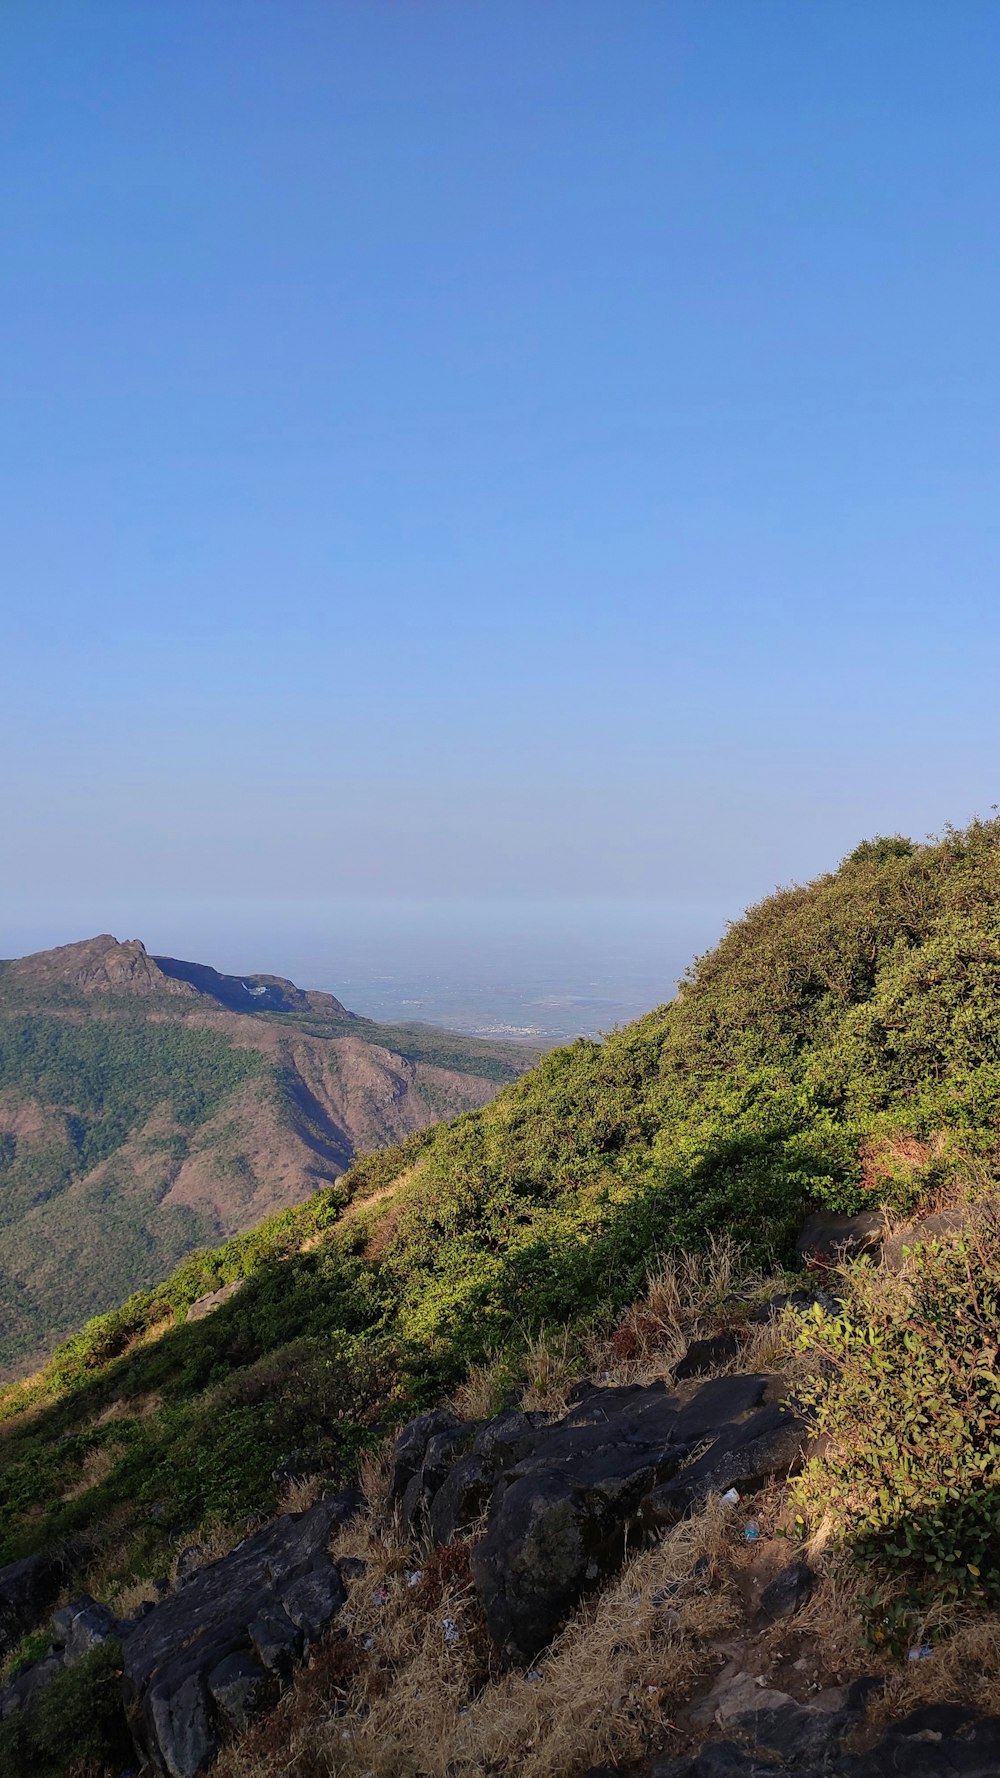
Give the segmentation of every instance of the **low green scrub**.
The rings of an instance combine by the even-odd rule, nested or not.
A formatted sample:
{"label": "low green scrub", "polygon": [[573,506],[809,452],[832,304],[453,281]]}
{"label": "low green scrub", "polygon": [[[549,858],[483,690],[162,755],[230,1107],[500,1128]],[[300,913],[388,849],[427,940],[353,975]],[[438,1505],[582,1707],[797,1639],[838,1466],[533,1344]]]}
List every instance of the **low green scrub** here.
{"label": "low green scrub", "polygon": [[120,1644],[111,1642],[85,1656],[80,1662],[60,1673],[27,1710],[16,1713],[0,1724],[0,1770],[6,1778],[65,1778],[69,1772],[76,1778],[102,1778],[132,1765],[134,1756],[122,1706]]}
{"label": "low green scrub", "polygon": [[[825,1520],[909,1615],[959,1601],[1000,1604],[1000,1239],[994,1233],[916,1247],[899,1279],[861,1271],[856,1304],[835,1317],[816,1309],[800,1340],[816,1371],[804,1394],[816,1430],[826,1441],[822,1454],[807,1465],[794,1490],[803,1515],[813,1527]],[[876,1617],[882,1594],[872,1602]]]}

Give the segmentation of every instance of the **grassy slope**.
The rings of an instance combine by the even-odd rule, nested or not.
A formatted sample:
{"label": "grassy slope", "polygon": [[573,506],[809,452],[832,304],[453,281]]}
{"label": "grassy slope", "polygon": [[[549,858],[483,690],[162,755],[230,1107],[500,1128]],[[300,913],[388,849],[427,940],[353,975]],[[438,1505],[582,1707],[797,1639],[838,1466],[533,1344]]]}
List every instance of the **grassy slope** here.
{"label": "grassy slope", "polygon": [[[293,1448],[345,1475],[374,1426],[433,1396],[491,1351],[516,1347],[533,1328],[595,1319],[631,1298],[657,1250],[700,1245],[722,1228],[754,1250],[784,1252],[802,1212],[819,1203],[845,1210],[875,1201],[912,1202],[951,1175],[993,1178],[1000,1093],[1000,827],[990,823],[924,848],[889,840],[863,846],[834,874],[761,903],[696,968],[679,1000],[599,1044],[581,1042],[549,1056],[490,1105],[361,1164],[335,1189],[213,1254],[191,1258],[162,1290],[142,1294],[68,1343],[32,1386],[6,1393],[0,1456],[0,1560],[62,1533],[93,1538],[87,1562],[107,1581],[157,1569],[175,1536],[211,1514],[234,1518],[273,1499],[270,1468]],[[200,1324],[171,1325],[196,1294],[238,1275],[250,1281],[224,1309]],[[334,1224],[346,1189],[357,1205],[339,1235]],[[85,1464],[97,1480],[66,1500]],[[168,1322],[167,1332],[146,1345],[140,1337]]]}

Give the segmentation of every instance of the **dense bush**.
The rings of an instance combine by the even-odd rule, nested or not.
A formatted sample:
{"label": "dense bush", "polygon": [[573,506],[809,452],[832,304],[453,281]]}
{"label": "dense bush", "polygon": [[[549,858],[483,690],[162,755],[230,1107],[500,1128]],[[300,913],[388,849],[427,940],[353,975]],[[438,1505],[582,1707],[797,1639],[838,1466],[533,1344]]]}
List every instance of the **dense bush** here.
{"label": "dense bush", "polygon": [[967,1598],[1000,1603],[1000,1237],[994,1231],[960,1240],[916,1246],[903,1278],[861,1278],[855,1308],[833,1317],[816,1308],[801,1341],[816,1369],[805,1395],[817,1432],[826,1436],[823,1454],[810,1462],[795,1488],[802,1510],[814,1525],[824,1519],[867,1562],[902,1585],[905,1603],[916,1608]]}

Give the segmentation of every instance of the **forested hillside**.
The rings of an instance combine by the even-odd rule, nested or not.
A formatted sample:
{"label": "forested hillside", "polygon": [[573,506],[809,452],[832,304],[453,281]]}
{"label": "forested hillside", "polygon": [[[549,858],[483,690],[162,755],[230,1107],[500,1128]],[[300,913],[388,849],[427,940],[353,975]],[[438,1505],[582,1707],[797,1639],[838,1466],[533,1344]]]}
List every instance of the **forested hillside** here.
{"label": "forested hillside", "polygon": [[340,1177],[354,1156],[486,1099],[534,1059],[530,1052],[418,1028],[380,1027],[349,1013],[329,994],[307,994],[274,977],[227,978],[204,966],[150,957],[141,945],[104,937],[0,966],[0,1372],[50,1350],[58,1336],[166,1273],[191,1249],[241,1231]]}

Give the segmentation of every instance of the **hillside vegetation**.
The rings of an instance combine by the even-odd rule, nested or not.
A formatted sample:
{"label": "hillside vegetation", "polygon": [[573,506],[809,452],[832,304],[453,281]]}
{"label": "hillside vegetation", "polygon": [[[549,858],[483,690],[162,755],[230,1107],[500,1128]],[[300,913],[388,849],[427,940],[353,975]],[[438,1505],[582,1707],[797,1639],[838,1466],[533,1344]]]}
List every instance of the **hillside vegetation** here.
{"label": "hillside vegetation", "polygon": [[484,1100],[533,1060],[531,1053],[419,1027],[380,1027],[349,1013],[330,995],[304,993],[275,977],[230,978],[203,966],[150,957],[140,944],[104,937],[0,966],[0,1375],[50,1351],[58,1336],[168,1272],[188,1251],[243,1230],[339,1178],[354,1156]]}
{"label": "hillside vegetation", "polygon": [[[331,1188],[219,1248],[192,1255],[164,1285],[139,1293],[65,1343],[42,1373],[0,1395],[0,1562],[61,1539],[91,1591],[110,1599],[170,1567],[179,1541],[240,1527],[279,1498],[283,1463],[345,1481],[389,1426],[461,1385],[480,1411],[495,1411],[541,1362],[572,1376],[599,1342],[646,1325],[633,1307],[654,1271],[725,1236],[748,1273],[794,1267],[793,1235],[810,1209],[897,1211],[971,1198],[988,1203],[1000,1162],[1000,824],[993,821],[920,845],[897,837],[867,842],[813,885],[781,891],[750,911],[691,972],[676,1000],[600,1043],[582,1041],[550,1055],[487,1104],[358,1163]],[[873,1569],[885,1641],[937,1597],[978,1609],[1000,1598],[997,1345],[988,1341],[1000,1273],[1000,1238],[983,1222],[971,1242],[929,1254],[899,1279],[896,1301],[851,1284],[843,1313],[818,1312],[802,1337],[803,1389],[831,1443],[798,1485],[802,1524],[821,1516]],[[186,1307],[205,1292],[239,1279],[243,1288],[206,1320],[185,1322]],[[936,1458],[926,1467],[900,1432],[917,1415]]]}

